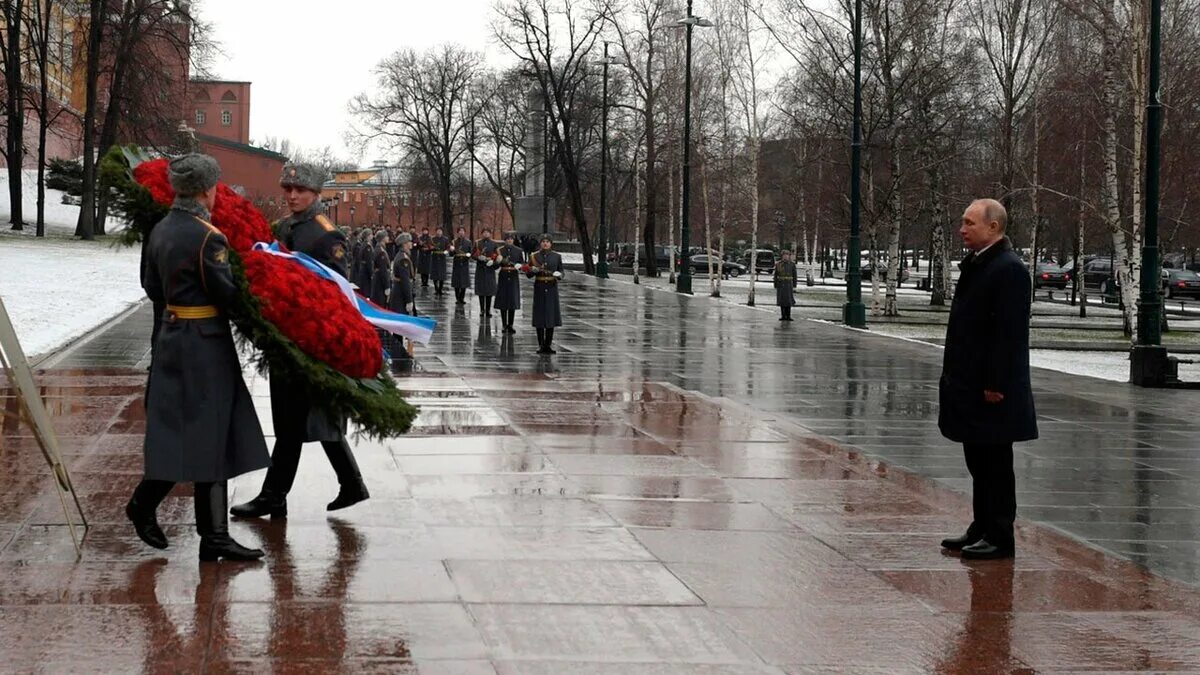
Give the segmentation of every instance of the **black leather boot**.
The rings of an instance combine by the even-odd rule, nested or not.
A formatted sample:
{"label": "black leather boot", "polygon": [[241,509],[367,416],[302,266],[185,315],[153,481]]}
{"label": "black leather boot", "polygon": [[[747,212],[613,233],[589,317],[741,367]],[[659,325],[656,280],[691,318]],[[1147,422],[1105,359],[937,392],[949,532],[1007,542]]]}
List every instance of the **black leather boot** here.
{"label": "black leather boot", "polygon": [[259,518],[265,516],[273,518],[287,518],[286,496],[271,491],[264,487],[260,494],[248,502],[234,506],[229,512],[234,516],[240,518]]}
{"label": "black leather boot", "polygon": [[156,510],[174,486],[173,482],[167,481],[143,479],[138,485],[126,507],[125,512],[135,529],[137,536],[146,544],[157,549],[166,549],[169,542],[157,521]]}
{"label": "black leather boot", "polygon": [[323,442],[322,444],[328,459],[338,478],[340,488],[337,497],[331,502],[327,504],[327,511],[333,511],[348,507],[368,499],[370,495],[363,481],[359,467],[347,440],[343,439],[337,442]]}
{"label": "black leather boot", "polygon": [[252,549],[241,545],[230,536],[228,530],[228,509],[226,483],[222,481],[210,483],[195,482],[195,510],[197,530],[201,537],[199,552],[199,559],[204,562],[214,562],[222,558],[232,561],[253,561],[264,557],[264,552],[260,549]]}
{"label": "black leather boot", "polygon": [[545,353],[550,354],[557,354],[556,350],[553,349],[552,345],[554,330],[553,328],[547,328],[545,331]]}

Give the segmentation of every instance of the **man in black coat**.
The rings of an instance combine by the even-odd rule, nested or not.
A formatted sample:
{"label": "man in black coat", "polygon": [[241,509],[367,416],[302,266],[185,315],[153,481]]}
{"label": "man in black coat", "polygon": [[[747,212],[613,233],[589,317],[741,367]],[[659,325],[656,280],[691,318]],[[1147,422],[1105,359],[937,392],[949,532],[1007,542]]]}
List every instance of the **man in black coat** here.
{"label": "man in black coat", "polygon": [[782,253],[782,258],[775,266],[773,278],[773,283],[776,290],[777,302],[781,312],[780,321],[792,322],[791,309],[795,304],[794,290],[797,282],[797,268],[791,257],[791,251],[785,248]]}
{"label": "man in black coat", "polygon": [[170,162],[169,177],[177,196],[169,214],[153,228],[144,248],[142,283],[147,296],[164,312],[156,339],[151,375],[153,394],[147,396],[143,478],[125,509],[139,537],[150,546],[164,550],[169,544],[156,519],[156,509],[177,482],[193,482],[196,524],[200,538],[199,560],[251,560],[263,557],[263,551],[242,546],[229,536],[226,480],[270,464],[263,433],[244,379],[227,312],[238,292],[229,264],[227,239],[209,221],[220,169],[213,157],[189,153]]}
{"label": "man in black coat", "polygon": [[432,265],[432,237],[430,236],[428,228],[423,228],[418,243],[418,259],[417,261],[418,271],[421,277],[421,286],[427,288]]}
{"label": "man in black coat", "polygon": [[534,279],[532,323],[536,330],[539,342],[538,355],[548,355],[557,353],[552,346],[554,329],[562,324],[558,285],[563,276],[564,267],[560,254],[552,249],[553,242],[549,235],[542,235],[540,249],[530,255],[527,274]]}
{"label": "man in black coat", "polygon": [[972,477],[974,518],[965,535],[942,540],[943,548],[960,551],[965,559],[1007,558],[1014,555],[1013,527],[1016,511],[1013,443],[1037,439],[1038,433],[1030,378],[1029,349],[1030,276],[1005,235],[1007,216],[1003,205],[992,199],[974,201],[964,213],[959,233],[970,252],[960,265],[961,273],[955,290],[947,332],[939,396],[939,427],[945,438],[963,443],[967,467]]}
{"label": "man in black coat", "polygon": [[444,234],[443,228],[437,227],[431,241],[431,252],[430,277],[434,284],[436,294],[441,295],[444,291],[444,286],[447,276],[447,257],[452,242]]}
{"label": "man in black coat", "polygon": [[465,304],[465,292],[471,286],[470,267],[470,262],[472,254],[473,243],[466,235],[466,229],[459,227],[457,233],[457,238],[451,243],[450,250],[453,257],[451,281],[455,293],[457,306]]}
{"label": "man in black coat", "polygon": [[497,278],[499,251],[501,244],[492,239],[492,233],[490,228],[483,228],[482,233],[482,238],[474,243],[473,254],[476,260],[476,266],[474,278],[474,291],[480,302],[481,316],[486,319],[491,317],[492,302],[497,290]]}
{"label": "man in black coat", "polygon": [[[287,517],[286,497],[293,485],[304,443],[320,441],[339,481],[339,494],[326,508],[331,511],[348,507],[370,497],[346,437],[346,422],[344,418],[323,408],[320,401],[311,399],[304,382],[294,381],[284,373],[272,371],[269,377],[272,414],[276,439],[272,460],[259,495],[249,502],[234,507],[231,512],[236,517]],[[284,168],[280,183],[287,204],[292,214],[276,223],[276,236],[289,250],[304,253],[345,276],[346,270],[343,264],[345,239],[322,211],[319,196],[324,180],[324,171],[315,166],[287,164]]]}
{"label": "man in black coat", "polygon": [[515,333],[515,311],[520,309],[521,297],[519,267],[523,265],[525,261],[524,251],[515,244],[516,232],[510,232],[505,235],[505,243],[500,249],[499,268],[495,306],[500,311],[503,327],[502,332],[510,334]]}

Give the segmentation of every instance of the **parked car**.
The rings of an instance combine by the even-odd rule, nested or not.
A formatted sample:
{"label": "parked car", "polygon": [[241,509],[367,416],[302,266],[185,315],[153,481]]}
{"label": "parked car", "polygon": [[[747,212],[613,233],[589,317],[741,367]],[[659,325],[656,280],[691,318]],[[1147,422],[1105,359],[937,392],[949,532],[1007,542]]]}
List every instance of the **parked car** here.
{"label": "parked car", "polygon": [[[733,277],[737,277],[747,272],[748,268],[738,263],[730,261],[722,261],[714,255],[713,260],[714,267],[721,267],[723,274]],[[697,274],[707,274],[709,267],[709,256],[702,254],[692,256],[690,260],[693,272]]]}
{"label": "parked car", "polygon": [[1200,299],[1200,274],[1194,271],[1181,269],[1163,269],[1162,273],[1163,289],[1165,297],[1171,299],[1183,297]]}
{"label": "parked car", "polygon": [[1037,264],[1036,272],[1033,278],[1034,289],[1046,288],[1062,290],[1066,288],[1069,283],[1071,278],[1068,270],[1064,269],[1053,263],[1042,261]]}
{"label": "parked car", "polygon": [[[874,273],[873,265],[864,265],[861,269],[861,279],[864,281],[871,281]],[[909,271],[906,267],[902,267],[900,271],[900,282],[903,283],[909,281],[910,275]],[[887,282],[888,269],[887,265],[881,265],[881,281]]]}
{"label": "parked car", "polygon": [[[754,264],[758,272],[773,272],[776,264],[776,256],[773,250],[767,249],[757,249]],[[751,254],[755,251],[748,250],[743,253],[740,263],[748,270],[751,265]]]}
{"label": "parked car", "polygon": [[1085,264],[1082,273],[1082,282],[1087,290],[1097,290],[1105,296],[1115,296],[1117,290],[1112,261],[1108,258],[1103,257],[1093,259]]}

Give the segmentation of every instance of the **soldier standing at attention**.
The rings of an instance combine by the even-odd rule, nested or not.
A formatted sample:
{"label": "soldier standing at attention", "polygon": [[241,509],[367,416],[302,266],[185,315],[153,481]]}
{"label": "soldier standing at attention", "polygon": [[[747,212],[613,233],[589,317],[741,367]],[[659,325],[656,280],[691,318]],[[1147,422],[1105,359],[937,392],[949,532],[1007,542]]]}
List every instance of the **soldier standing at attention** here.
{"label": "soldier standing at attention", "polygon": [[500,247],[500,266],[495,304],[501,315],[504,333],[515,333],[515,311],[520,308],[520,284],[518,267],[522,265],[525,261],[524,251],[515,244],[516,233],[510,232],[505,235],[505,244]]}
{"label": "soldier standing at attention", "polygon": [[147,401],[143,476],[125,510],[140,539],[154,548],[165,549],[169,543],[157,521],[156,509],[177,482],[193,482],[196,525],[200,537],[199,560],[253,560],[263,557],[263,551],[242,546],[229,535],[226,480],[270,464],[263,433],[246,386],[225,309],[238,293],[228,262],[227,240],[208,220],[215,198],[220,168],[212,157],[189,153],[170,162],[169,180],[177,196],[169,214],[154,227],[145,246],[143,287],[154,304],[165,308],[151,366],[155,393]]}
{"label": "soldier standing at attention", "polygon": [[470,261],[473,243],[466,235],[465,228],[459,227],[457,234],[457,238],[451,243],[450,250],[453,256],[452,285],[455,292],[457,306],[465,304],[465,294],[470,285]]}
{"label": "soldier standing at attention", "polygon": [[[331,511],[347,507],[370,497],[346,437],[345,418],[322,408],[321,401],[311,399],[303,382],[290,380],[284,373],[271,371],[270,376],[271,405],[276,440],[271,463],[259,495],[249,502],[233,507],[232,514],[239,517],[287,517],[286,497],[293,485],[303,443],[320,441],[339,482],[339,494],[326,508]],[[276,237],[291,250],[304,253],[344,275],[344,239],[322,211],[318,195],[325,180],[323,171],[315,166],[287,164],[284,168],[280,183],[291,215],[276,223]]]}
{"label": "soldier standing at attention", "polygon": [[549,235],[543,235],[540,242],[540,249],[530,255],[528,276],[534,278],[533,324],[537,331],[539,342],[538,354],[548,355],[557,353],[552,347],[554,329],[562,324],[557,282],[563,278],[563,263],[560,255],[552,249],[552,241]]}
{"label": "soldier standing at attention", "polygon": [[777,297],[777,303],[781,311],[780,321],[792,322],[791,309],[795,304],[794,290],[797,282],[797,268],[791,257],[792,252],[785,249],[782,253],[782,258],[775,266],[773,279]]}
{"label": "soldier standing at attention", "polygon": [[443,229],[439,227],[435,230],[435,234],[431,240],[432,254],[431,271],[430,276],[433,281],[437,295],[443,295],[444,283],[447,277],[446,260],[450,243],[449,238],[444,235]]}
{"label": "soldier standing at attention", "polygon": [[351,281],[361,290],[364,296],[369,296],[371,289],[372,253],[371,233],[369,228],[363,227],[357,233],[357,240],[354,246],[354,263]]}
{"label": "soldier standing at attention", "polygon": [[480,301],[481,316],[485,318],[491,318],[492,301],[497,289],[497,266],[496,259],[500,244],[492,239],[490,228],[483,228],[482,233],[482,238],[475,243],[473,254],[477,262],[475,271],[474,290]]}
{"label": "soldier standing at attention", "polygon": [[381,307],[387,307],[388,303],[387,297],[391,287],[391,271],[392,259],[388,252],[388,247],[391,242],[391,235],[385,230],[379,230],[374,237],[375,245],[372,252],[371,264],[372,276],[370,298],[372,302]]}
{"label": "soldier standing at attention", "polygon": [[422,233],[419,239],[419,248],[417,265],[421,278],[421,283],[422,287],[427,287],[431,270],[432,262],[432,239],[427,228],[423,228]]}
{"label": "soldier standing at attention", "polygon": [[392,263],[392,277],[391,294],[389,300],[389,308],[393,311],[404,314],[415,315],[412,307],[413,297],[413,288],[412,284],[414,275],[413,264],[409,254],[412,248],[412,240],[410,235],[403,233],[399,235],[400,248]]}

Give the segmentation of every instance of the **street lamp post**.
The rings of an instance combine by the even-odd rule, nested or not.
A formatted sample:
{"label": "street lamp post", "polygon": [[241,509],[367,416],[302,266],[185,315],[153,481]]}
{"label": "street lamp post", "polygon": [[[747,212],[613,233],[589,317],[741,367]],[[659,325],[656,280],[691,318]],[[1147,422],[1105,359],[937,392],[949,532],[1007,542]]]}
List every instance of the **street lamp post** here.
{"label": "street lamp post", "polygon": [[1160,295],[1160,260],[1158,246],[1158,234],[1160,142],[1162,107],[1160,99],[1161,0],[1150,0],[1150,8],[1148,82],[1149,88],[1146,109],[1146,145],[1144,234],[1141,254],[1142,262],[1138,308],[1137,342],[1132,349],[1130,382],[1139,386],[1160,387],[1177,380],[1176,372],[1161,342],[1162,301]]}
{"label": "street lamp post", "polygon": [[607,261],[608,251],[607,186],[608,156],[608,123],[609,101],[608,93],[609,65],[619,65],[620,61],[609,56],[609,42],[604,42],[604,57],[601,62],[603,68],[602,105],[601,174],[600,182],[599,249],[599,259],[596,269],[596,277],[601,278],[608,278],[608,265]]}
{"label": "street lamp post", "polygon": [[351,228],[355,227],[354,226],[354,217],[356,209],[352,204],[349,208],[350,222]]}
{"label": "street lamp post", "polygon": [[844,324],[863,329],[866,325],[865,306],[862,301],[861,276],[860,266],[861,262],[860,222],[861,200],[862,104],[861,77],[862,37],[862,0],[855,0],[853,39],[854,65],[854,95],[853,108],[850,199],[851,203],[850,233],[846,271],[847,299],[843,309]]}
{"label": "street lamp post", "polygon": [[[681,227],[681,249],[686,259],[690,243],[690,205],[691,123],[691,96],[692,36],[693,26],[710,27],[714,25],[711,21],[694,15],[692,10],[693,0],[687,0],[687,16],[677,23],[685,27],[685,77],[684,108],[684,159],[682,168]],[[690,261],[683,265],[676,282],[676,292],[692,295],[692,275]]]}

